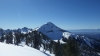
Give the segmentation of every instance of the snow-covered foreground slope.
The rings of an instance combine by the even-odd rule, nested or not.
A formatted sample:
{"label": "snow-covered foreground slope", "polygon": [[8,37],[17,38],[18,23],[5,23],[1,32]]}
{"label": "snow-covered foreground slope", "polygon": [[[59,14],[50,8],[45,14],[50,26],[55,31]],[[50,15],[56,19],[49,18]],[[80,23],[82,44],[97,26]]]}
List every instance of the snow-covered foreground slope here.
{"label": "snow-covered foreground slope", "polygon": [[40,51],[30,47],[26,46],[23,47],[19,46],[12,45],[10,44],[0,43],[0,56],[49,56],[47,54],[43,53]]}

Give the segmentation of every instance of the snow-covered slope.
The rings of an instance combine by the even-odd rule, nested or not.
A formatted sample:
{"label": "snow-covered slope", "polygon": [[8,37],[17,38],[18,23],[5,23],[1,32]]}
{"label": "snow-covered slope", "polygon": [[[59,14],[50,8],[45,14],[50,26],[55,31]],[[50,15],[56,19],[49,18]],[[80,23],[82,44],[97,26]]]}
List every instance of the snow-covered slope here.
{"label": "snow-covered slope", "polygon": [[27,46],[21,47],[22,46],[17,46],[9,44],[0,43],[0,56],[49,56],[40,51],[33,48]]}
{"label": "snow-covered slope", "polygon": [[[48,22],[48,23],[41,26],[38,30],[40,32],[41,32],[46,35],[50,38],[54,40],[57,40],[62,38],[62,36],[64,36],[68,37],[72,34],[71,33],[58,27],[52,23],[50,22]],[[63,33],[64,33],[64,34],[63,35]]]}

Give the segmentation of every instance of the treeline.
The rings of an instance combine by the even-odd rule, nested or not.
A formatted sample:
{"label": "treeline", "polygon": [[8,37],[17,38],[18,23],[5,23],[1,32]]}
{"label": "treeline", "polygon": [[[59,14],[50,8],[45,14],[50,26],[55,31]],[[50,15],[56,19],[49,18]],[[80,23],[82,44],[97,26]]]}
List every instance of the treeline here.
{"label": "treeline", "polygon": [[51,54],[55,54],[55,56],[96,56],[94,55],[98,56],[98,52],[95,52],[94,49],[92,49],[86,45],[82,45],[81,43],[77,42],[77,40],[75,40],[73,36],[70,36],[67,40],[67,42],[65,39],[65,43],[60,43],[60,40],[59,40],[56,42],[49,38],[47,36],[40,32],[36,31],[34,31],[24,34],[17,31],[15,32],[11,32],[7,34],[5,33],[3,33],[1,38],[0,41],[0,42],[4,42],[8,44],[11,44],[18,45],[22,42],[24,41],[26,45],[34,48],[40,50],[40,48],[43,48],[43,52],[49,51]]}

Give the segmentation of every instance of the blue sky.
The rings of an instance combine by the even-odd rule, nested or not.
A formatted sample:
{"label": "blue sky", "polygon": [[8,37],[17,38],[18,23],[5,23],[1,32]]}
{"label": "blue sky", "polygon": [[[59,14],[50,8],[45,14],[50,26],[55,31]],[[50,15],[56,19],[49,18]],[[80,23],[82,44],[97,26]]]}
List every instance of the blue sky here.
{"label": "blue sky", "polygon": [[0,27],[4,29],[15,29],[24,27],[35,28],[44,24],[48,22],[52,22],[53,23],[61,28],[66,29],[87,29],[100,28],[100,0],[0,0]]}

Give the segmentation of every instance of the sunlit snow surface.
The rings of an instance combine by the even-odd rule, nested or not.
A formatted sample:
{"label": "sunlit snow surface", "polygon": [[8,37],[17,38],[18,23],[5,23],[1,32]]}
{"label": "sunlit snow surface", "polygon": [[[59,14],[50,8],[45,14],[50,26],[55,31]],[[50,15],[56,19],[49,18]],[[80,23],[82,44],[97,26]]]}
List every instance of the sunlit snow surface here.
{"label": "sunlit snow surface", "polygon": [[67,32],[63,32],[63,36],[68,39],[71,34],[72,33]]}
{"label": "sunlit snow surface", "polygon": [[[67,32],[63,32],[63,34],[64,38],[68,39],[71,34],[72,33]],[[61,44],[67,43],[65,42],[61,39],[63,38],[59,39]],[[53,40],[56,42],[58,42],[58,40]]]}
{"label": "sunlit snow surface", "polygon": [[49,54],[47,55],[47,54],[35,49],[27,46],[21,47],[23,46],[17,46],[10,44],[0,43],[0,56],[47,56],[49,55],[49,56],[52,56],[50,55]]}

